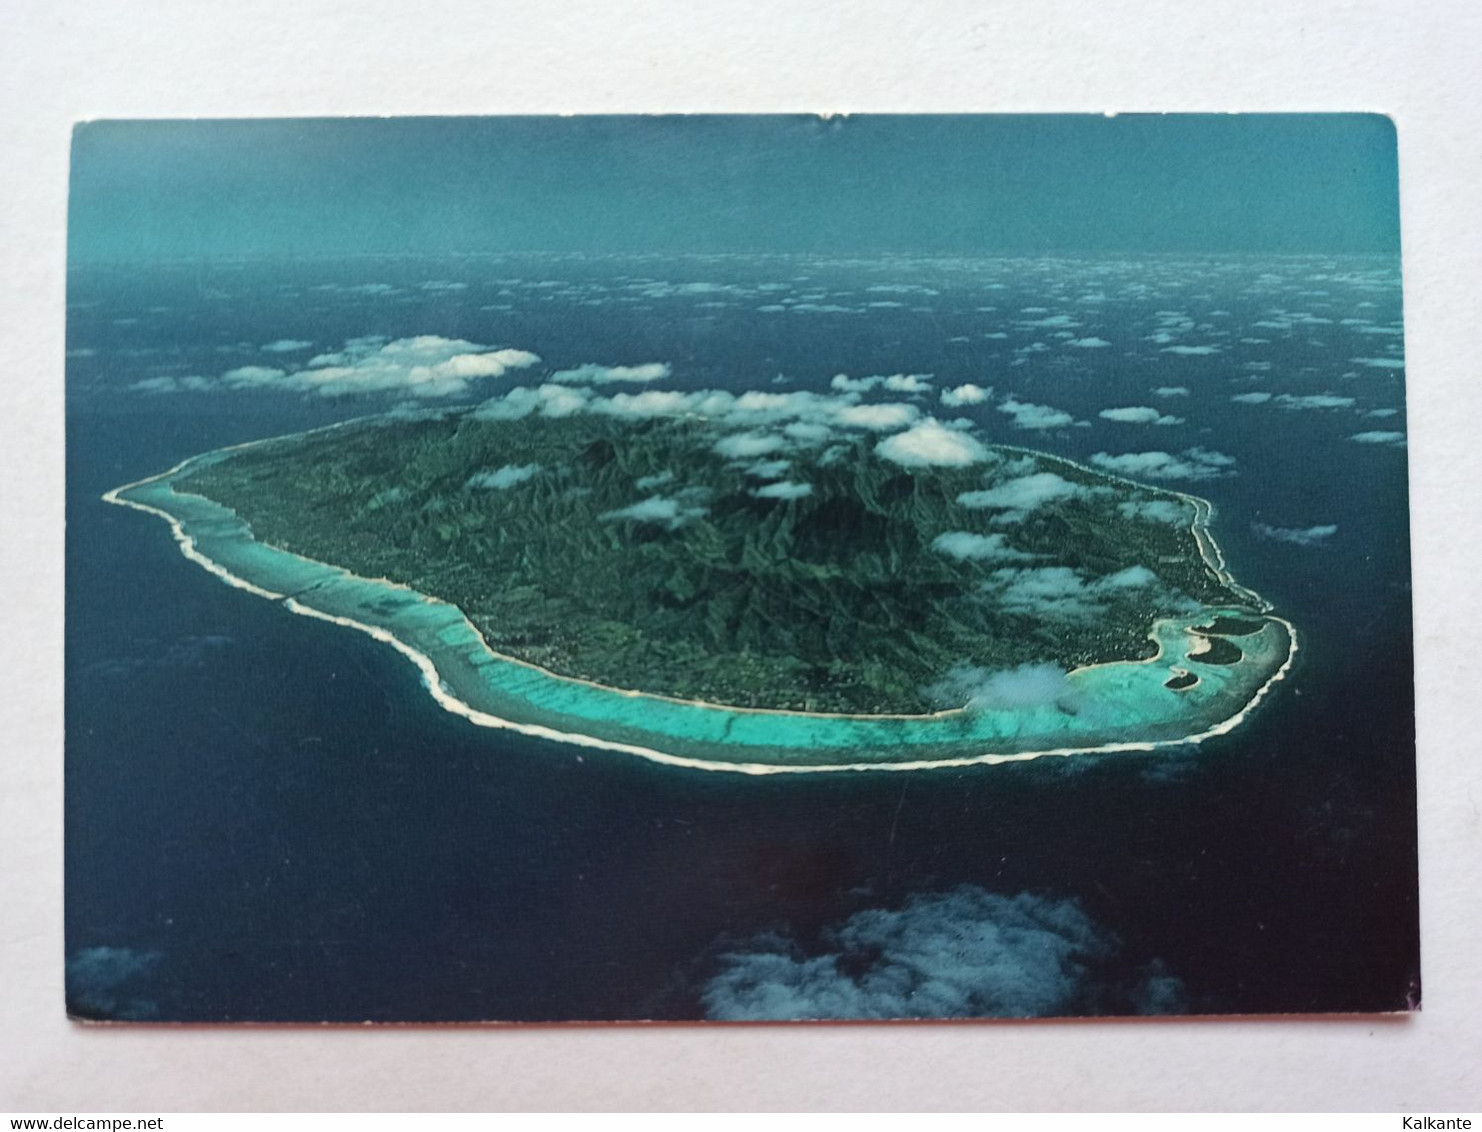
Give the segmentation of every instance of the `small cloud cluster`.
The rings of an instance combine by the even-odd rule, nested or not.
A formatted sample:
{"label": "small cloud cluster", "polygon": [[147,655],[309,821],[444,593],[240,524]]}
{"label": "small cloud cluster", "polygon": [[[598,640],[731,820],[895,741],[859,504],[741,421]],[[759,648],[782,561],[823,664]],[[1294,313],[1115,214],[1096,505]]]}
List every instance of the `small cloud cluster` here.
{"label": "small cloud cluster", "polygon": [[285,339],[280,339],[261,346],[263,351],[273,353],[287,353],[301,351],[312,346],[313,342],[307,340]]}
{"label": "small cloud cluster", "polygon": [[1028,560],[1036,557],[1007,545],[1005,535],[998,533],[985,535],[962,531],[949,531],[938,535],[930,544],[932,549],[960,561],[970,560],[981,561],[991,560],[1004,561]]}
{"label": "small cloud cluster", "polygon": [[962,708],[970,712],[994,710],[1023,710],[1046,706],[1054,706],[1063,710],[1074,710],[1079,695],[1068,680],[1066,671],[1050,663],[1028,663],[1013,668],[992,670],[966,664],[955,665],[943,678],[923,690],[930,700],[945,707]]}
{"label": "small cloud cluster", "polygon": [[901,1018],[1036,1017],[1073,1012],[1089,989],[1092,966],[1114,952],[1114,942],[1094,924],[1075,901],[1023,893],[1006,897],[967,884],[944,893],[915,895],[900,909],[867,908],[826,933],[824,951],[810,956],[784,937],[769,933],[720,955],[720,970],[704,986],[701,996],[708,1018],[719,1020],[881,1019]]}
{"label": "small cloud cluster", "polygon": [[118,1020],[141,1020],[158,1014],[156,1003],[130,993],[130,986],[149,973],[161,960],[159,951],[107,946],[96,946],[78,950],[67,959],[65,966],[66,994],[69,1011],[87,1017]]}
{"label": "small cloud cluster", "polygon": [[1188,388],[1183,386],[1161,386],[1151,390],[1156,396],[1165,398],[1176,397],[1185,397],[1189,396],[1190,392]]}
{"label": "small cloud cluster", "polygon": [[1071,414],[1048,406],[1019,401],[1011,397],[997,405],[998,410],[1013,416],[1016,427],[1032,430],[1045,430],[1069,426],[1074,423],[1074,418]]}
{"label": "small cloud cluster", "polygon": [[986,460],[990,453],[979,441],[962,431],[949,428],[933,418],[927,418],[906,431],[890,435],[875,445],[875,454],[907,468],[934,466],[961,467]]}
{"label": "small cloud cluster", "polygon": [[1290,410],[1314,410],[1348,408],[1355,404],[1355,398],[1327,393],[1301,396],[1284,393],[1275,396],[1273,401],[1277,406]]}
{"label": "small cloud cluster", "polygon": [[811,484],[793,482],[784,480],[769,484],[755,490],[751,493],[758,498],[788,500],[796,500],[812,494],[813,488]]}
{"label": "small cloud cluster", "polygon": [[1118,510],[1125,518],[1178,525],[1188,525],[1192,520],[1192,512],[1190,506],[1180,501],[1165,499],[1127,501],[1117,504]]}
{"label": "small cloud cluster", "polygon": [[468,393],[475,379],[493,377],[536,364],[540,359],[530,352],[514,349],[496,349],[463,340],[429,336],[391,340],[377,336],[351,339],[341,350],[312,357],[302,368],[292,369],[256,365],[234,368],[213,379],[198,376],[153,378],[132,384],[132,389],[160,393],[218,390],[278,390],[332,397],[365,394],[393,393],[419,398],[448,398]]}
{"label": "small cloud cluster", "polygon": [[1366,444],[1402,447],[1406,444],[1406,434],[1398,431],[1372,430],[1354,434],[1349,437],[1350,441]]}
{"label": "small cloud cluster", "polygon": [[1233,474],[1234,458],[1218,452],[1194,446],[1177,455],[1162,451],[1154,451],[1114,455],[1103,452],[1096,453],[1090,458],[1093,464],[1110,472],[1131,477],[1158,480],[1205,480]]}
{"label": "small cloud cluster", "polygon": [[1121,423],[1140,424],[1175,425],[1184,423],[1182,418],[1163,414],[1155,408],[1144,406],[1134,406],[1105,409],[1099,412],[1099,416],[1104,419]]}
{"label": "small cloud cluster", "polygon": [[1156,575],[1144,566],[1136,565],[1099,578],[1089,580],[1068,566],[1051,566],[997,569],[983,585],[983,591],[993,597],[1001,611],[1065,622],[1081,622],[1091,620],[1105,612],[1105,600],[1120,591],[1142,589],[1159,584]]}
{"label": "small cloud cluster", "polygon": [[531,479],[542,469],[538,462],[524,465],[505,465],[497,469],[476,473],[468,479],[466,486],[477,489],[505,490]]}
{"label": "small cloud cluster", "polygon": [[707,508],[682,497],[669,497],[654,495],[627,507],[606,512],[598,516],[601,521],[628,521],[663,525],[672,531],[685,524],[706,514]]}
{"label": "small cloud cluster", "polygon": [[998,517],[1002,521],[1018,521],[1037,508],[1047,503],[1060,500],[1084,497],[1088,490],[1052,472],[1035,472],[1030,474],[1003,480],[990,488],[961,493],[957,497],[957,504],[974,509],[999,509],[1007,513]]}
{"label": "small cloud cluster", "polygon": [[984,388],[972,383],[966,383],[956,387],[942,390],[940,396],[943,405],[953,408],[982,403],[988,400],[992,393],[992,388]]}
{"label": "small cloud cluster", "polygon": [[1252,523],[1252,529],[1258,536],[1267,539],[1304,547],[1310,547],[1320,545],[1337,532],[1338,526],[1330,524],[1313,526],[1306,528],[1283,528],[1261,523]]}
{"label": "small cloud cluster", "polygon": [[830,387],[837,392],[860,393],[870,392],[881,388],[890,392],[912,394],[924,394],[931,389],[931,375],[905,374],[897,374],[885,376],[877,375],[852,380],[846,374],[837,374],[831,379]]}
{"label": "small cloud cluster", "polygon": [[571,369],[561,370],[551,373],[549,381],[568,384],[602,384],[625,383],[641,384],[666,379],[671,375],[671,367],[666,363],[649,363],[633,366],[610,366],[591,363],[586,363]]}

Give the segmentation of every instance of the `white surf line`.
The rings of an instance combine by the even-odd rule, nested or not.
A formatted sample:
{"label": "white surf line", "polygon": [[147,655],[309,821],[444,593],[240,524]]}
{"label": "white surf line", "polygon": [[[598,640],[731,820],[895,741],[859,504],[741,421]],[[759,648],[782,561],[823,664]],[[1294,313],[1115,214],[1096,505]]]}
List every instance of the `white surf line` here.
{"label": "white surf line", "polygon": [[[442,708],[479,726],[508,730],[533,737],[630,754],[660,763],[708,771],[749,774],[814,773],[948,769],[1081,754],[1146,751],[1198,743],[1229,732],[1249,715],[1255,706],[1290,669],[1298,648],[1295,628],[1287,619],[1267,614],[1287,629],[1290,645],[1286,660],[1239,712],[1201,733],[1176,739],[1116,742],[1094,746],[1049,748],[1045,750],[907,761],[807,765],[716,761],[676,755],[654,749],[535,724],[522,724],[478,710],[455,696],[442,681],[433,660],[385,629],[311,608],[286,595],[270,591],[236,575],[204,554],[176,517],[159,508],[122,498],[119,493],[173,476],[193,462],[207,456],[303,436],[374,418],[362,417],[296,434],[246,442],[188,458],[165,471],[105,492],[103,501],[159,516],[167,521],[183,555],[230,585],[276,601],[291,612],[362,631],[404,653],[421,672],[424,685]],[[486,650],[498,659],[521,664],[560,679],[573,680],[606,691],[633,696],[649,695],[562,676],[526,662],[496,654],[484,643]],[[766,709],[743,709],[683,700],[677,702],[723,711],[748,711],[805,716],[812,713]],[[1162,618],[1148,635],[1159,644],[1158,654],[1144,661],[1113,661],[1074,669],[1066,676],[1092,668],[1123,664],[1146,664],[1157,660],[1163,651],[1154,634]],[[350,579],[370,581],[339,567],[295,554],[302,560],[340,572]],[[1073,464],[1067,458],[1002,445],[998,446]],[[888,718],[927,719],[923,716],[890,717],[865,715],[843,717],[864,720]],[[380,579],[379,584],[414,592],[406,585]],[[1120,477],[1108,476],[1142,490],[1156,490]],[[1169,490],[1173,493],[1209,507],[1207,501]],[[464,615],[464,620],[482,643],[484,638]],[[963,714],[961,707],[937,715]]]}

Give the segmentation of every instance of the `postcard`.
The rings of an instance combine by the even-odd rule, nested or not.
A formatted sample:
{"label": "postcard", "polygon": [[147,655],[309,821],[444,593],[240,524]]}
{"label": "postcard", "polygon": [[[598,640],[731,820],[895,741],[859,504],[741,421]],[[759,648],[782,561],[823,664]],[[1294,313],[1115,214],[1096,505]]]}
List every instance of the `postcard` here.
{"label": "postcard", "polygon": [[1407,463],[1395,133],[1377,115],[1093,115],[531,117],[88,122],[73,133],[67,305],[66,1008],[77,1019],[118,1022],[491,1022],[904,1020],[1409,1011],[1420,1004]]}

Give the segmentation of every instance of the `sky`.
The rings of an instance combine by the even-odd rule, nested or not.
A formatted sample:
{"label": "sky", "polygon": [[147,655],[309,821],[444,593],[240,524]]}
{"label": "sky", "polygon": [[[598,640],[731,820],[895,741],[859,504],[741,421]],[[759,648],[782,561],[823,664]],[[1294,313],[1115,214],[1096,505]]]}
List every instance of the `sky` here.
{"label": "sky", "polygon": [[1393,253],[1399,242],[1396,143],[1392,123],[1378,114],[1252,115],[740,116],[320,119],[236,121],[101,121],[78,124],[73,135],[69,251],[71,263],[422,253],[569,252],[757,252],[968,255],[1127,252]]}

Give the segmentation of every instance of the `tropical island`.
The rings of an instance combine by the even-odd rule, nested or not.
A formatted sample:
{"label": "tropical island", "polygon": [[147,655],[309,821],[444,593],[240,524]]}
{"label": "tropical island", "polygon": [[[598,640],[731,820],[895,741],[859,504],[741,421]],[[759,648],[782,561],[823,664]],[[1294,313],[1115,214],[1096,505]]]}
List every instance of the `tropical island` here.
{"label": "tropical island", "polygon": [[1286,669],[1296,645],[1291,627],[1231,578],[1208,531],[1210,505],[1191,495],[1135,483],[1068,460],[980,440],[967,421],[940,422],[911,405],[802,393],[656,392],[599,396],[593,389],[550,384],[516,390],[472,409],[394,414],[206,454],[106,498],[169,518],[185,552],[227,580],[303,612],[369,631],[413,657],[438,701],[473,720],[699,766],[760,771],[929,766],[1189,742],[1232,727]]}

